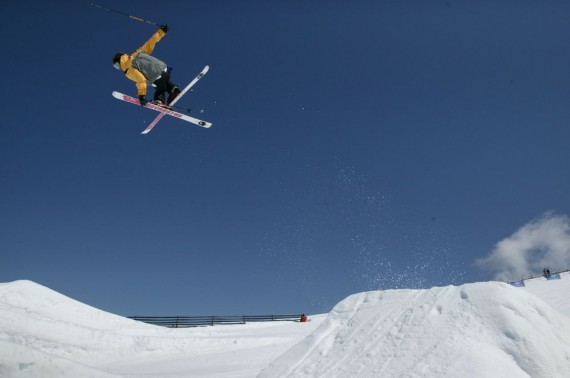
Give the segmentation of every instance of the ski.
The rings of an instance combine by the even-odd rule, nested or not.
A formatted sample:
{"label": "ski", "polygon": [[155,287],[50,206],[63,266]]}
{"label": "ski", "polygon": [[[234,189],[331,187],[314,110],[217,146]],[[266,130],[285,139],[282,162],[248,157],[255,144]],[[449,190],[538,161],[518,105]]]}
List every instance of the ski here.
{"label": "ski", "polygon": [[[192,82],[187,85],[176,98],[172,101],[171,105],[173,105],[191,88],[208,72],[209,68],[209,66],[205,66],[203,70],[196,76]],[[160,113],[153,121],[142,133],[142,134],[146,134],[150,132],[154,127],[162,118],[164,115],[164,113]],[[199,125],[202,126],[204,125]]]}
{"label": "ski", "polygon": [[[145,106],[145,107],[159,112],[160,113],[146,129],[141,134],[148,134],[153,128],[165,115],[169,115],[197,125],[206,128],[212,127],[212,123],[201,120],[175,111],[167,107],[154,104],[149,102]],[[172,102],[171,105],[173,105],[191,88],[208,72],[210,66],[206,66],[180,93]],[[113,96],[118,99],[140,106],[140,102],[139,99],[114,91]]]}
{"label": "ski", "polygon": [[[157,105],[149,102],[145,106],[145,108],[151,109],[156,111],[160,113],[159,116],[169,115],[174,117],[197,125],[206,128],[212,127],[212,123],[201,120],[172,110],[164,106]],[[139,99],[114,91],[113,96],[118,99],[135,105],[140,106],[140,102]],[[153,128],[149,126],[141,133],[146,134]]]}

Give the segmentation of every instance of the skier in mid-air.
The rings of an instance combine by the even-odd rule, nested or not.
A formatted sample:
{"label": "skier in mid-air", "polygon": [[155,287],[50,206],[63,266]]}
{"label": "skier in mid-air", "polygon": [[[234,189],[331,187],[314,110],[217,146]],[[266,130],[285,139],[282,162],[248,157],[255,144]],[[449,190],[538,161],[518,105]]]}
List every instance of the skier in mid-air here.
{"label": "skier in mid-air", "polygon": [[[177,85],[171,82],[170,78],[171,70],[164,62],[150,55],[153,51],[156,44],[165,36],[169,29],[168,25],[166,24],[160,27],[148,41],[131,55],[121,52],[114,55],[113,60],[113,64],[115,68],[124,72],[126,77],[132,80],[136,83],[138,97],[142,106],[145,106],[148,102],[146,97],[148,85],[155,87],[154,102],[159,105],[170,104],[181,91]],[[164,94],[168,92],[168,98],[165,103]]]}

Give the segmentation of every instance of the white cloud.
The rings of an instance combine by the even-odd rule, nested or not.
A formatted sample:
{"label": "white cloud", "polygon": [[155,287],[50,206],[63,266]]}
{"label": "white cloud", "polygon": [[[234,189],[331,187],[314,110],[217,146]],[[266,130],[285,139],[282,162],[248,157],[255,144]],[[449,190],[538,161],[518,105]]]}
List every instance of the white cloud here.
{"label": "white cloud", "polygon": [[507,238],[497,243],[491,254],[487,257],[476,261],[477,265],[493,274],[495,279],[503,281],[514,280],[533,275],[542,274],[543,268],[548,267],[553,271],[570,268],[570,218],[565,215],[560,215],[549,212],[534,220],[524,226]]}

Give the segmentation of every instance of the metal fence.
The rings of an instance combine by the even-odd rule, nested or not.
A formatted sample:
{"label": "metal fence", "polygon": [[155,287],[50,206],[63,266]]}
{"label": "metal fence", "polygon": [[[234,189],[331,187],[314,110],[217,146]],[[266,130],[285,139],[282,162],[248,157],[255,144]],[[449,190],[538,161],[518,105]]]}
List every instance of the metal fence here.
{"label": "metal fence", "polygon": [[[537,278],[546,277],[544,274],[536,275],[531,274],[529,277],[521,277],[521,280],[519,281],[524,281],[533,279]],[[550,276],[562,273],[569,272],[570,272],[570,269],[565,269],[567,270],[555,271],[557,272],[552,272],[549,274]],[[509,283],[510,283],[510,281],[506,282]]]}
{"label": "metal fence", "polygon": [[236,324],[244,324],[250,322],[286,321],[300,321],[302,314],[289,314],[287,315],[258,315],[252,316],[248,315],[236,316],[166,316],[162,317],[152,316],[133,316],[128,318],[150,324],[173,328],[180,328],[206,326]]}

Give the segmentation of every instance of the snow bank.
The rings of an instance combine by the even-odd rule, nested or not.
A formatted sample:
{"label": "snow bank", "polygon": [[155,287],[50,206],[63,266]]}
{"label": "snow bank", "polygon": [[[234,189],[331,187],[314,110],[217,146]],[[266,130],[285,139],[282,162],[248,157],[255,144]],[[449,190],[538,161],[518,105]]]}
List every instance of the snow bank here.
{"label": "snow bank", "polygon": [[112,377],[112,375],[88,366],[107,359],[110,353],[117,352],[116,358],[121,358],[121,349],[126,346],[122,342],[112,351],[108,351],[109,331],[117,331],[124,327],[133,325],[130,320],[101,311],[71,299],[42,286],[29,281],[18,281],[0,285],[0,377]]}
{"label": "snow bank", "polygon": [[542,278],[527,281],[525,289],[499,283],[483,283],[423,290],[398,290],[355,294],[340,302],[328,316],[312,316],[310,323],[276,322],[172,330],[137,322],[90,307],[30,281],[18,281],[0,285],[0,377],[16,378],[55,377],[71,378],[166,377],[233,378],[270,377],[515,377],[567,377],[570,367],[570,307],[567,300],[570,289],[570,274],[564,273],[560,280],[548,281]]}
{"label": "snow bank", "polygon": [[430,377],[436,376],[455,377],[557,377],[568,376],[570,369],[570,319],[525,290],[501,283],[481,283],[454,287],[435,288],[428,290],[397,290],[356,294],[339,303],[316,331],[261,372],[259,377]]}
{"label": "snow bank", "polygon": [[0,285],[0,377],[47,377],[70,378],[99,377],[103,378],[128,376],[133,377],[253,377],[272,360],[280,355],[315,329],[319,323],[318,317],[309,323],[282,322],[224,326],[187,329],[170,329],[149,325],[104,312],[69,298],[45,287],[29,281],[18,281]]}

